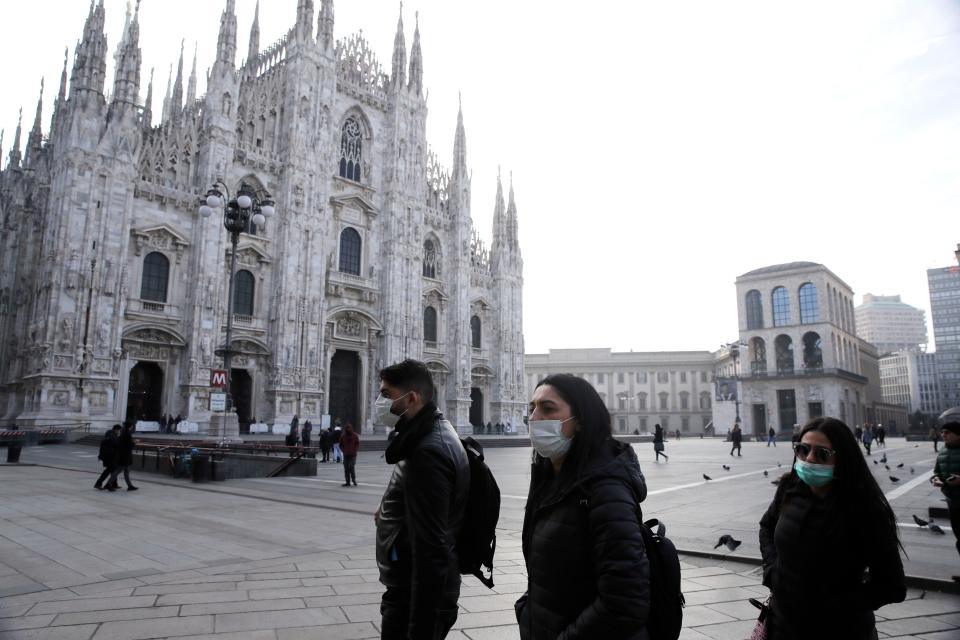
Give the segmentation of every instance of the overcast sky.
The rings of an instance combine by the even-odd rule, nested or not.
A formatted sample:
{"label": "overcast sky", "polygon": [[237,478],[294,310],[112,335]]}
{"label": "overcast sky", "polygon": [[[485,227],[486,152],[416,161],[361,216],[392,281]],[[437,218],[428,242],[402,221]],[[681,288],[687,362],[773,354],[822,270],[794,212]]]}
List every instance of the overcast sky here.
{"label": "overcast sky", "polygon": [[[407,47],[412,43],[415,11],[419,11],[426,84],[429,90],[428,140],[449,167],[459,94],[462,90],[469,164],[473,170],[473,220],[489,241],[498,165],[514,175],[525,269],[524,330],[528,353],[566,347],[610,347],[620,350],[711,350],[737,337],[735,277],[760,266],[798,260],[824,263],[854,289],[858,304],[863,293],[901,294],[906,302],[929,311],[925,269],[952,265],[960,227],[960,4],[950,0],[738,1],[506,1],[408,0],[404,7]],[[47,78],[43,127],[47,127],[67,44],[71,58],[89,6],[86,0],[3,1],[1,125],[6,131],[4,158],[11,144],[19,106],[24,108],[24,142],[33,117],[41,75]],[[197,41],[201,79],[214,57],[222,0],[142,0],[143,96],[151,66],[156,68],[154,113],[158,116],[169,69],[187,39],[187,70]],[[388,72],[399,2],[340,0],[335,6],[337,38],[362,30]],[[288,30],[295,20],[297,0],[265,0],[261,7],[261,43],[265,47]],[[106,0],[108,40],[112,54],[122,29],[126,0]],[[239,27],[238,60],[245,51],[255,0],[236,0]]]}

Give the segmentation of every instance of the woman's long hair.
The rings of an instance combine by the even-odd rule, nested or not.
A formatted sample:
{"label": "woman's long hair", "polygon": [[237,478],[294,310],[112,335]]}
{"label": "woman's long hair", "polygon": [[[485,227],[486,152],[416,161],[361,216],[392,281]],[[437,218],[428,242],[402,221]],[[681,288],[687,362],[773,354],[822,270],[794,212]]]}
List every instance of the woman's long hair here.
{"label": "woman's long hair", "polygon": [[[871,472],[851,430],[845,423],[835,418],[821,417],[809,421],[801,430],[801,439],[807,432],[816,431],[821,433],[829,439],[832,448],[836,453],[834,469],[833,488],[836,492],[842,512],[849,515],[853,515],[856,522],[872,522],[888,526],[896,538],[898,546],[902,549],[897,530],[896,516]],[[795,471],[791,471],[792,480],[800,482]]]}
{"label": "woman's long hair", "polygon": [[[571,481],[582,476],[590,459],[595,456],[612,436],[611,417],[603,401],[593,386],[581,378],[568,374],[554,374],[546,377],[537,384],[537,388],[547,385],[555,389],[558,394],[571,408],[571,414],[577,421],[579,429],[573,439],[560,474]],[[541,464],[549,465],[549,461],[540,460]]]}

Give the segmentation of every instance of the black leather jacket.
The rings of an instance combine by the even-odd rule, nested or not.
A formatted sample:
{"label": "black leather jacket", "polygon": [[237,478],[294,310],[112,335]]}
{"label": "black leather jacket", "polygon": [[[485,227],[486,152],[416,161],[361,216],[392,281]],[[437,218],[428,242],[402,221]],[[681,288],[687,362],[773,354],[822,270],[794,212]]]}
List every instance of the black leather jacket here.
{"label": "black leather jacket", "polygon": [[432,629],[442,595],[459,591],[460,577],[455,545],[464,518],[470,483],[469,462],[455,429],[431,403],[411,419],[401,421],[385,455],[388,462],[395,463],[394,471],[381,501],[377,519],[376,552],[381,582],[387,587],[410,588],[411,637],[419,637],[418,628]]}

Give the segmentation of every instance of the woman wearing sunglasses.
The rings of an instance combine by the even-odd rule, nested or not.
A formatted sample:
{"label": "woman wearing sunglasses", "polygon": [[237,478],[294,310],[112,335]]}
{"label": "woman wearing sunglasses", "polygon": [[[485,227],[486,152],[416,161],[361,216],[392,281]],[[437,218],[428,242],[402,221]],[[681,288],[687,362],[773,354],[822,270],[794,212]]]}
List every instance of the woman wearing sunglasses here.
{"label": "woman wearing sunglasses", "polygon": [[905,583],[895,516],[872,474],[849,427],[835,418],[816,418],[803,428],[799,442],[794,444],[795,458],[793,469],[781,479],[774,499],[760,522],[760,542],[763,561],[763,584],[771,589],[771,614],[767,619],[767,638],[778,640],[816,637],[820,640],[863,640],[877,638],[873,611],[886,604],[905,600]]}
{"label": "woman wearing sunglasses", "polygon": [[633,447],[612,438],[610,415],[596,390],[588,382],[568,374],[552,374],[539,383],[530,402],[530,437],[535,453],[522,533],[522,550],[528,572],[528,590],[515,605],[522,640],[582,639],[587,640],[648,640],[646,627],[650,601],[650,572],[640,528],[639,504],[646,496],[645,482]]}

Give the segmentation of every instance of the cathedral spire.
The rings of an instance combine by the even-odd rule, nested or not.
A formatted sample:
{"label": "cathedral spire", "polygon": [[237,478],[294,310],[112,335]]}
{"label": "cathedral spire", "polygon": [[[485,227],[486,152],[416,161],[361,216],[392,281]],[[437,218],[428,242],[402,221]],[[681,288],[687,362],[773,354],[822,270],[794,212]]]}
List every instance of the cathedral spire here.
{"label": "cathedral spire", "polygon": [[237,23],[235,5],[235,0],[227,0],[221,19],[220,28],[218,37],[216,65],[225,67],[231,70],[234,69],[236,55],[237,39]]}
{"label": "cathedral spire", "polygon": [[321,0],[321,7],[318,20],[318,44],[325,50],[332,50],[334,45],[334,37],[333,33],[334,27],[334,13],[333,0]]}
{"label": "cathedral spire", "polygon": [[416,23],[413,42],[410,55],[409,74],[409,89],[418,96],[422,93],[423,70],[423,65],[420,41],[418,13],[415,13]]}
{"label": "cathedral spire", "polygon": [[21,142],[22,120],[22,108],[19,110],[18,123],[15,133],[14,142],[9,154],[9,162],[8,166],[19,168],[21,159],[20,146]]}
{"label": "cathedral spire", "polygon": [[61,76],[58,94],[54,104],[53,114],[51,120],[50,134],[52,139],[53,135],[59,128],[60,117],[63,109],[66,103],[67,87],[67,73],[69,49],[65,47],[64,56],[64,61]]}
{"label": "cathedral spire", "polygon": [[198,44],[195,42],[195,50],[194,54],[191,74],[189,78],[186,99],[186,104],[189,106],[193,104],[196,100],[197,86],[197,52]]}
{"label": "cathedral spire", "polygon": [[73,72],[71,78],[71,98],[77,91],[88,90],[103,95],[106,69],[107,45],[106,36],[104,32],[105,14],[103,0],[96,4],[91,0],[89,13],[85,23],[82,38],[77,45]]}
{"label": "cathedral spire", "polygon": [[122,32],[121,38],[114,53],[114,68],[115,70],[120,68],[123,54],[129,40],[129,34],[132,16],[132,4],[130,0],[127,0],[124,26]]}
{"label": "cathedral spire", "polygon": [[36,155],[42,149],[42,127],[41,123],[42,115],[43,98],[45,79],[41,77],[40,89],[40,93],[37,104],[35,117],[32,129],[28,135],[26,152],[24,165],[29,166]]}
{"label": "cathedral spire", "polygon": [[507,245],[513,250],[519,252],[518,226],[517,211],[515,201],[513,181],[513,174],[511,170],[510,175],[510,183],[505,225],[506,225],[507,241]]}
{"label": "cathedral spire", "polygon": [[313,29],[314,9],[313,0],[298,0],[297,17],[295,32],[299,40],[304,42],[313,38]]}
{"label": "cathedral spire", "polygon": [[251,28],[248,48],[247,63],[250,64],[257,59],[259,52],[259,41],[260,37],[259,18],[259,9],[260,5],[259,0],[257,0],[254,19]]}
{"label": "cathedral spire", "polygon": [[506,216],[501,175],[499,166],[498,168],[497,185],[493,223],[493,243],[491,248],[495,254],[499,254],[503,249],[506,242],[505,224]]}
{"label": "cathedral spire", "polygon": [[151,68],[146,98],[143,106],[142,125],[146,130],[152,127],[152,116],[153,94],[154,68]]}
{"label": "cathedral spire", "polygon": [[402,88],[405,84],[406,53],[403,22],[402,15],[403,4],[401,0],[400,5],[400,14],[398,20],[397,29],[395,37],[392,64],[392,81],[395,88]]}
{"label": "cathedral spire", "polygon": [[457,123],[455,135],[454,148],[453,176],[458,177],[465,177],[467,172],[466,157],[466,139],[463,119],[462,102],[462,98],[457,97],[460,101],[460,106],[458,112]]}
{"label": "cathedral spire", "polygon": [[167,122],[170,116],[171,104],[172,76],[173,68],[171,63],[169,70],[167,85],[162,107],[161,120],[163,123]]}
{"label": "cathedral spire", "polygon": [[131,105],[136,105],[139,98],[141,62],[141,51],[139,45],[139,1],[135,13],[127,25],[125,36],[125,43],[120,52],[119,63],[115,69],[113,100],[114,104],[125,103]]}
{"label": "cathedral spire", "polygon": [[180,55],[176,77],[173,87],[173,91],[171,95],[170,114],[173,119],[178,119],[183,107],[183,73],[184,51],[184,41],[182,41]]}

